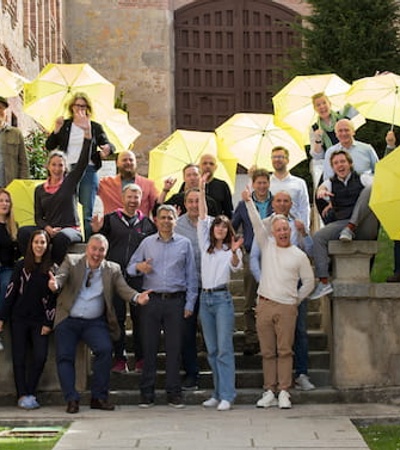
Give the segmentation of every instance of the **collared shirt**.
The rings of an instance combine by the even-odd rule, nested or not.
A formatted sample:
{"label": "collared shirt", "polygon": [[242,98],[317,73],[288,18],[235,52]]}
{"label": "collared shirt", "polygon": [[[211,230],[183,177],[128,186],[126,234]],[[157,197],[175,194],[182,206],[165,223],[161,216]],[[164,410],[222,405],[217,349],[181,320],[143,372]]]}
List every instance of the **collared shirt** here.
{"label": "collared shirt", "polygon": [[310,202],[306,183],[304,179],[291,175],[289,172],[288,175],[282,179],[278,179],[273,173],[270,178],[270,190],[273,195],[280,191],[286,191],[291,195],[292,205],[290,212],[293,216],[299,219],[304,223],[307,230],[310,228]]}
{"label": "collared shirt", "polygon": [[324,180],[331,178],[334,174],[330,160],[332,153],[339,150],[345,150],[352,156],[354,169],[358,174],[367,173],[374,173],[376,163],[379,159],[375,151],[371,145],[355,140],[354,139],[350,148],[345,148],[339,143],[329,148],[326,152],[324,160],[323,177]]}
{"label": "collared shirt", "polygon": [[193,248],[189,239],[181,235],[174,233],[171,239],[167,241],[163,240],[160,235],[157,233],[145,238],[132,256],[127,267],[127,273],[132,276],[142,275],[136,269],[137,264],[147,260],[151,260],[152,270],[149,274],[143,274],[143,289],[147,290],[151,289],[155,292],[168,293],[172,293],[186,291],[186,302],[185,309],[193,311],[198,293],[198,279]]}
{"label": "collared shirt", "polygon": [[101,267],[97,269],[90,269],[87,265],[84,279],[81,288],[73,305],[70,311],[70,316],[77,318],[92,319],[100,317],[104,314],[105,306],[103,291],[102,271]]}

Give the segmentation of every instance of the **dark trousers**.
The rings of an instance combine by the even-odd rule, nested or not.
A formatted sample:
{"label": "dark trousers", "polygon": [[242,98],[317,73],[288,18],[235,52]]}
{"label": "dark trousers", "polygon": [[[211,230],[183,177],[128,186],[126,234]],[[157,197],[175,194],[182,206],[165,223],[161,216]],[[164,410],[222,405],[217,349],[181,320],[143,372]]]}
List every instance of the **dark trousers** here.
{"label": "dark trousers", "polygon": [[395,240],[397,241],[394,241],[394,273],[396,273],[396,274],[400,273],[400,242],[399,240]]}
{"label": "dark trousers", "polygon": [[186,373],[186,377],[194,380],[195,382],[198,378],[199,368],[198,369],[197,350],[197,341],[198,321],[199,305],[199,301],[197,301],[193,313],[190,317],[184,319],[183,341],[182,346],[182,364],[183,368]]}
{"label": "dark trousers", "polygon": [[184,315],[185,293],[177,294],[170,296],[164,296],[152,293],[150,296],[150,300],[145,306],[140,306],[141,310],[141,328],[144,358],[144,365],[140,384],[141,394],[153,400],[154,396],[157,366],[157,355],[159,348],[161,329],[164,333],[166,357],[166,390],[167,394],[174,395],[181,393],[180,368],[183,330],[184,324]]}
{"label": "dark trousers", "polygon": [[[18,319],[11,322],[12,353],[14,377],[18,398],[25,395],[36,395],[36,391],[39,380],[43,372],[48,352],[48,335],[41,335],[42,324],[40,323]],[[28,359],[30,349],[32,358]]]}
{"label": "dark trousers", "polygon": [[308,375],[308,345],[307,322],[307,299],[304,299],[298,307],[298,313],[296,322],[295,337],[294,345],[295,361],[295,372],[297,377],[301,374]]}
{"label": "dark trousers", "polygon": [[[126,345],[126,326],[125,328],[127,309],[127,303],[117,295],[114,295],[113,302],[119,326],[121,331],[120,338],[116,341],[114,341],[114,358],[117,360],[126,360],[126,353],[125,349]],[[143,353],[141,341],[140,324],[140,316],[141,308],[130,304],[130,315],[132,323],[133,341],[135,360],[138,361],[143,358]]]}
{"label": "dark trousers", "polygon": [[79,395],[75,388],[75,363],[77,344],[82,340],[90,349],[94,355],[94,362],[92,368],[93,372],[91,386],[91,390],[92,398],[101,399],[107,399],[108,395],[110,376],[112,361],[112,344],[107,323],[103,317],[95,319],[84,319],[68,317],[56,326],[55,330],[56,342],[56,357],[58,374],[62,390],[66,401],[79,400]]}

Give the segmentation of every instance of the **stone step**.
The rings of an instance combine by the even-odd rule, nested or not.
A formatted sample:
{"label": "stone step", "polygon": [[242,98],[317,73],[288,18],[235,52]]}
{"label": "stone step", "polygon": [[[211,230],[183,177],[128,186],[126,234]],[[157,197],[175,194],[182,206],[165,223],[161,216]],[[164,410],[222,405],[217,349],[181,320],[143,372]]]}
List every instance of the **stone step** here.
{"label": "stone step", "polygon": [[[263,382],[263,374],[260,366],[259,370],[236,370],[236,387],[242,389],[254,389],[258,388],[262,390]],[[122,374],[111,373],[110,390],[112,391],[131,390],[139,390],[140,374],[133,372]],[[331,385],[330,371],[321,369],[311,369],[309,372],[310,379],[317,387],[323,387]],[[213,385],[213,380],[211,371],[201,371],[199,379],[199,389],[212,389]],[[157,372],[156,389],[162,389],[165,385],[165,372],[161,370]]]}

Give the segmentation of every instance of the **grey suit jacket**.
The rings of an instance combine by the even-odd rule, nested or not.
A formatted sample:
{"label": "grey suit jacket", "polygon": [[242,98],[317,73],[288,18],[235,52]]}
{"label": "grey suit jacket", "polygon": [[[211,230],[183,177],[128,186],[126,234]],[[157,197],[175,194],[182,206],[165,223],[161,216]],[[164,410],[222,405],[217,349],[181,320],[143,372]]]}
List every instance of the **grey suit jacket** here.
{"label": "grey suit jacket", "polygon": [[[56,314],[55,316],[54,327],[68,317],[84,280],[86,272],[86,255],[67,255],[62,264],[56,278],[60,291],[57,301]],[[113,297],[115,292],[125,301],[130,302],[137,293],[134,289],[130,288],[123,277],[120,267],[117,263],[104,260],[101,265],[104,294],[105,308],[105,315],[109,326],[111,338],[116,341],[120,335],[120,331],[113,304]]]}

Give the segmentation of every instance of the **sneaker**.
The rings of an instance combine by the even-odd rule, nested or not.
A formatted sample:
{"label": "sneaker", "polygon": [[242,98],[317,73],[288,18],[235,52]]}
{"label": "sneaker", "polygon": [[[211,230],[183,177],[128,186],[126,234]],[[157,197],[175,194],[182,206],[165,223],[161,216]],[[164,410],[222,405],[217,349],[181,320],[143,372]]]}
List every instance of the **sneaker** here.
{"label": "sneaker", "polygon": [[34,396],[28,395],[27,396],[23,396],[19,398],[18,403],[18,407],[19,407],[26,410],[30,410],[37,409],[33,401]]}
{"label": "sneaker", "polygon": [[202,406],[206,408],[214,408],[218,406],[219,405],[219,401],[213,397],[210,398],[202,403]]}
{"label": "sneaker", "polygon": [[113,368],[112,366],[111,372],[116,373],[120,373],[120,374],[124,373],[128,373],[129,371],[128,365],[126,361],[122,359],[117,359],[114,363]]}
{"label": "sneaker", "polygon": [[182,383],[182,390],[185,391],[193,391],[198,390],[198,386],[197,381],[195,378],[190,377],[186,377]]}
{"label": "sneaker", "polygon": [[227,411],[231,409],[232,407],[231,403],[229,401],[225,400],[221,400],[217,407],[217,411]]}
{"label": "sneaker", "polygon": [[346,227],[344,227],[339,236],[339,240],[342,242],[350,242],[354,239],[355,235],[353,231],[350,228]]}
{"label": "sneaker", "polygon": [[279,392],[278,400],[279,408],[282,409],[290,409],[292,406],[290,399],[290,395],[288,391],[283,390]]}
{"label": "sneaker", "polygon": [[315,385],[314,385],[310,382],[309,377],[305,374],[300,374],[295,380],[295,388],[301,390],[306,391],[310,391],[315,389]]}
{"label": "sneaker", "polygon": [[267,408],[278,405],[278,402],[276,398],[274,393],[270,390],[264,392],[261,398],[257,401],[256,406],[258,408]]}
{"label": "sneaker", "polygon": [[36,409],[40,408],[40,405],[37,400],[35,396],[31,395],[29,396],[31,401],[32,409]]}
{"label": "sneaker", "polygon": [[182,401],[182,397],[178,395],[174,396],[168,397],[168,405],[177,409],[181,409],[185,407],[184,403]]}
{"label": "sneaker", "polygon": [[139,403],[138,405],[139,407],[144,409],[149,408],[154,406],[154,401],[152,398],[142,395],[141,394]]}
{"label": "sneaker", "polygon": [[142,359],[135,361],[135,365],[134,372],[140,374],[141,374],[143,370],[144,360]]}
{"label": "sneaker", "polygon": [[324,284],[326,283],[319,282],[315,289],[314,290],[308,297],[308,299],[313,300],[318,299],[333,292],[333,288],[331,284],[329,283]]}

